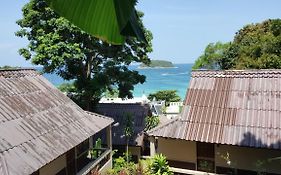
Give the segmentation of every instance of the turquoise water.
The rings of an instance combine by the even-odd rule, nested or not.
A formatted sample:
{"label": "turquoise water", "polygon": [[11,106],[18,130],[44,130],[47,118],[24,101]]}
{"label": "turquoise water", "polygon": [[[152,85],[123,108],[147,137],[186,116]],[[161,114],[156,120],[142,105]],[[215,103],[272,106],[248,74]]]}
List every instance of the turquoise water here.
{"label": "turquoise water", "polygon": [[[143,93],[147,95],[150,93],[155,92],[159,90],[177,90],[179,95],[182,99],[183,100],[185,96],[186,91],[190,78],[190,76],[192,64],[175,64],[176,68],[170,68],[148,69],[138,69],[137,66],[130,66],[131,69],[139,71],[141,75],[142,74],[146,76],[146,82],[143,84],[136,85],[134,91],[134,96],[139,97],[137,96],[142,96]],[[56,86],[58,86],[65,81],[61,78],[54,74],[44,74],[45,77]]]}

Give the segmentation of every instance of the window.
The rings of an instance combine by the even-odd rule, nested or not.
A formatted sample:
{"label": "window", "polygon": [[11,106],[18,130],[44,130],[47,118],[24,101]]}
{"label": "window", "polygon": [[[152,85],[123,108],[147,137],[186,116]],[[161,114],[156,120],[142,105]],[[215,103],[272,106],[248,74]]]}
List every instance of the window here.
{"label": "window", "polygon": [[197,170],[202,171],[210,172],[214,172],[215,168],[214,157],[214,144],[208,143],[197,142]]}

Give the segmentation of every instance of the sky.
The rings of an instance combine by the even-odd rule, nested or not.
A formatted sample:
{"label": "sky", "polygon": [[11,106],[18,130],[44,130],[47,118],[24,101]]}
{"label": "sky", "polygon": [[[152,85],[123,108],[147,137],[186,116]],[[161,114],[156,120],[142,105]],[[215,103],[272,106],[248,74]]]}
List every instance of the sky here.
{"label": "sky", "polygon": [[[155,59],[161,59],[171,61],[174,63],[192,63],[203,53],[204,49],[208,43],[220,41],[225,42],[231,41],[238,30],[247,24],[261,22],[270,18],[281,18],[281,0],[191,0],[139,0],[137,9],[143,11],[145,15],[143,20],[145,27],[153,33],[153,52],[149,54],[150,58]],[[0,31],[0,66],[6,65],[26,67],[33,66],[18,54],[18,49],[27,45],[28,41],[23,38],[17,38],[14,34],[19,28],[14,21],[21,18],[21,9],[24,4],[28,2],[27,0],[10,0],[6,1],[2,0],[0,3],[0,22],[1,26]]]}

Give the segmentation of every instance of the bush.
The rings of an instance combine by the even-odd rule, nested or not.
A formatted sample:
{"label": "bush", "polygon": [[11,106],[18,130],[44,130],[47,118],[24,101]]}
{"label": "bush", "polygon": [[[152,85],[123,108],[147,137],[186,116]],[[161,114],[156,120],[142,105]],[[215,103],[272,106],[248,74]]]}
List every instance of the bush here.
{"label": "bush", "polygon": [[121,156],[117,158],[113,159],[113,167],[112,169],[108,171],[108,175],[128,175],[135,174],[134,172],[136,171],[136,167],[134,163],[130,161],[127,161],[126,158],[127,156],[125,155],[123,156]]}
{"label": "bush", "polygon": [[172,172],[171,172],[167,161],[165,156],[161,154],[157,155],[155,155],[152,160],[151,167],[151,174],[156,175],[171,175],[174,173]]}
{"label": "bush", "polygon": [[156,154],[153,158],[144,160],[139,160],[138,164],[134,164],[133,162],[127,162],[125,156],[114,159],[113,164],[113,169],[112,169],[108,171],[108,175],[173,175],[173,172],[171,172],[167,162],[166,157],[161,154],[157,155]]}

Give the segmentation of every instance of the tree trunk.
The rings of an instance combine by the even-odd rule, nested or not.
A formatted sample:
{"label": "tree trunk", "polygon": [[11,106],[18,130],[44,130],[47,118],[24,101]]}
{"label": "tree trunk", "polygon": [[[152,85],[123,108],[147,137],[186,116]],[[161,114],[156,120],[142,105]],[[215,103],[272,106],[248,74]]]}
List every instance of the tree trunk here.
{"label": "tree trunk", "polygon": [[126,155],[127,163],[129,163],[129,144],[128,146],[129,142],[129,139],[127,137],[126,142]]}
{"label": "tree trunk", "polygon": [[[93,61],[94,57],[93,56],[89,56],[89,58],[88,58],[85,66],[86,68],[85,82],[87,83],[86,88],[89,88],[89,86],[91,79],[91,74]],[[85,94],[84,95],[85,105],[85,109],[86,111],[90,111],[91,107],[91,102],[92,96],[90,94],[92,93],[87,93]],[[85,91],[90,92],[91,92],[91,89],[88,89]]]}

